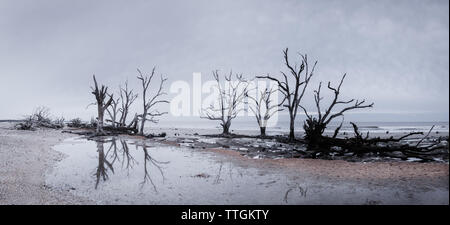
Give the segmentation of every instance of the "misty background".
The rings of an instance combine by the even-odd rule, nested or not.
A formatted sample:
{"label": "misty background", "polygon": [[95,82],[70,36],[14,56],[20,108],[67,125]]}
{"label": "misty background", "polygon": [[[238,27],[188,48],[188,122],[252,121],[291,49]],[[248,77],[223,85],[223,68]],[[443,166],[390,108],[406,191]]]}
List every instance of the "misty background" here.
{"label": "misty background", "polygon": [[[296,52],[307,53],[311,62],[318,60],[316,72],[302,102],[314,112],[313,91],[320,81],[337,84],[344,72],[348,74],[342,88],[342,99],[359,98],[375,103],[374,109],[360,110],[345,117],[361,121],[449,121],[449,4],[448,0],[390,0],[362,1],[358,0],[324,1],[146,1],[122,1],[0,0],[0,119],[19,119],[32,112],[35,107],[42,105],[48,106],[54,116],[63,116],[67,119],[78,117],[88,120],[96,114],[96,106],[85,107],[96,100],[91,93],[92,75],[96,75],[98,81],[109,86],[111,91],[118,92],[118,86],[128,80],[131,87],[140,94],[140,88],[136,68],[149,72],[156,65],[158,76],[161,72],[168,80],[166,87],[167,93],[172,82],[182,80],[192,83],[192,72],[201,72],[203,81],[210,80],[212,70],[219,69],[223,74],[232,70],[250,78],[268,73],[274,76],[280,76],[280,70],[286,71],[282,54],[284,48],[289,47],[292,64],[297,61]],[[134,111],[140,109],[142,99],[137,98]],[[181,120],[189,118],[174,118],[168,115],[161,120]],[[169,94],[166,99],[170,100],[176,94]],[[161,109],[170,109],[168,104]],[[322,92],[329,93],[325,87]]]}

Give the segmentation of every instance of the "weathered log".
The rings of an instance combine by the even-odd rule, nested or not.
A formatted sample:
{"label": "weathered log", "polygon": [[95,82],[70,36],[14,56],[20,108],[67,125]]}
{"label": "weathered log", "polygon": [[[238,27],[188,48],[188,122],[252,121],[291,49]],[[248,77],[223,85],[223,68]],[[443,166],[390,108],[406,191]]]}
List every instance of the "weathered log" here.
{"label": "weathered log", "polygon": [[136,134],[138,133],[137,129],[136,129],[132,127],[117,127],[109,126],[105,126],[102,128],[106,131],[107,131],[119,134],[123,133],[124,134]]}
{"label": "weathered log", "polygon": [[[319,142],[316,142],[315,145],[309,145],[309,150],[313,151],[312,156],[321,155],[327,155],[335,153],[340,154],[344,154],[353,153],[358,156],[361,156],[365,154],[372,153],[382,156],[386,156],[394,158],[400,158],[404,160],[410,157],[422,159],[422,161],[434,161],[433,157],[439,156],[448,157],[448,144],[441,144],[441,139],[440,138],[432,144],[425,146],[419,146],[423,139],[427,137],[430,132],[415,145],[409,144],[402,144],[401,141],[413,135],[423,135],[423,132],[412,132],[397,138],[392,137],[388,138],[375,138],[369,139],[368,133],[364,139],[362,135],[359,131],[356,124],[352,123],[356,137],[343,139],[341,138],[322,136]],[[395,152],[399,152],[402,154],[391,154]]]}

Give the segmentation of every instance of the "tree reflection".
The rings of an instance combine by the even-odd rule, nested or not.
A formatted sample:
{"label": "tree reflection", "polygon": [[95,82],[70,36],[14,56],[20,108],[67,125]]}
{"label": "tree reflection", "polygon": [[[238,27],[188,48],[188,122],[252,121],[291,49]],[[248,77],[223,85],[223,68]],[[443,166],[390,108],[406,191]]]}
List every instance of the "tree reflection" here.
{"label": "tree reflection", "polygon": [[161,168],[161,164],[166,164],[170,162],[162,162],[155,159],[148,153],[147,147],[144,143],[141,147],[142,147],[144,154],[144,179],[142,183],[141,181],[141,186],[142,186],[149,181],[152,185],[155,191],[157,191],[156,187],[148,172],[147,162],[149,162],[156,167],[159,170],[164,182],[165,178],[163,172]]}
{"label": "tree reflection", "polygon": [[107,159],[107,154],[104,153],[104,140],[97,140],[96,143],[97,143],[98,161],[98,166],[95,174],[96,176],[96,181],[95,188],[96,190],[99,183],[101,177],[102,179],[103,177],[103,181],[105,181],[109,178],[108,173],[108,167],[114,174],[114,169],[112,163],[110,163]]}
{"label": "tree reflection", "polygon": [[[131,153],[126,140],[114,137],[110,139],[99,139],[95,140],[97,145],[98,159],[98,165],[95,174],[96,180],[95,189],[97,189],[99,183],[102,178],[104,182],[109,178],[108,173],[114,173],[114,169],[113,165],[117,164],[118,161],[121,165],[121,169],[126,169],[128,174],[134,165],[138,164],[138,163]],[[144,176],[143,180],[140,184],[142,188],[146,183],[151,183],[151,184],[155,191],[157,191],[156,186],[151,177],[149,171],[149,167],[154,166],[157,168],[163,179],[165,179],[161,164],[165,164],[170,163],[156,160],[149,154],[148,147],[145,143],[141,143],[135,142],[134,144],[136,147],[136,152],[138,152],[141,148],[144,154],[143,161]],[[108,150],[105,153],[104,146],[106,143],[110,143]],[[119,147],[117,142],[120,142]]]}
{"label": "tree reflection", "polygon": [[132,156],[130,153],[128,146],[126,142],[126,141],[121,139],[120,141],[122,146],[122,168],[124,168],[124,165],[127,170],[128,170],[133,167],[133,166],[136,162],[136,161]]}

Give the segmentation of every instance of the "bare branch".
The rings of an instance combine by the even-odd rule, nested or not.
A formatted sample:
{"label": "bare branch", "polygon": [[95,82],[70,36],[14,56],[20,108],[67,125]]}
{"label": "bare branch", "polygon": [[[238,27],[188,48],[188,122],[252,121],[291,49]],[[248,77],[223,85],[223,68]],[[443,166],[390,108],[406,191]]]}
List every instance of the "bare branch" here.
{"label": "bare branch", "polygon": [[[161,116],[166,113],[153,113],[158,111],[153,110],[153,108],[160,103],[168,103],[168,101],[159,99],[166,94],[163,90],[164,83],[168,80],[161,75],[160,76],[160,80],[159,87],[156,93],[147,101],[147,92],[150,84],[155,73],[155,66],[153,69],[150,75],[144,75],[141,70],[137,69],[139,75],[137,78],[141,81],[142,87],[143,108],[143,112],[140,116],[136,115],[135,118],[141,118],[141,124],[139,132],[140,135],[144,135],[144,129],[146,121],[150,121],[156,123],[159,121],[154,118],[155,117]],[[148,115],[151,118],[147,118]]]}
{"label": "bare branch", "polygon": [[257,76],[257,78],[263,78],[271,80],[276,81],[278,85],[283,96],[281,103],[278,105],[288,108],[289,113],[290,117],[290,131],[289,138],[291,141],[294,140],[295,119],[300,105],[305,92],[308,85],[314,73],[317,62],[316,60],[310,71],[309,67],[308,58],[306,54],[305,55],[299,54],[301,59],[300,65],[297,70],[297,66],[292,67],[289,61],[288,48],[283,51],[284,62],[290,74],[293,79],[293,82],[289,82],[288,76],[283,71],[281,73],[283,77],[284,81],[280,81],[279,79],[272,77],[268,75],[264,76]]}
{"label": "bare branch", "polygon": [[226,83],[222,89],[219,72],[220,71],[216,70],[211,73],[213,73],[213,77],[216,81],[219,94],[218,99],[218,108],[213,105],[201,110],[201,114],[202,112],[201,118],[205,118],[211,120],[216,120],[221,121],[221,125],[223,129],[223,134],[229,134],[229,128],[231,125],[231,121],[243,110],[238,108],[240,103],[242,103],[246,95],[248,88],[249,83],[243,78],[242,74],[235,74],[235,81],[232,80],[232,72],[224,76]]}
{"label": "bare branch", "polygon": [[[98,110],[98,115],[97,120],[98,120],[96,132],[98,136],[98,134],[104,134],[103,127],[103,119],[105,110],[112,104],[113,100],[113,95],[111,95],[110,96],[107,91],[108,87],[102,85],[100,89],[99,88],[94,74],[93,76],[94,84],[95,88],[91,87],[92,91],[92,93],[96,98],[96,103]],[[108,99],[105,103],[105,99],[106,100],[109,95],[109,101]]]}

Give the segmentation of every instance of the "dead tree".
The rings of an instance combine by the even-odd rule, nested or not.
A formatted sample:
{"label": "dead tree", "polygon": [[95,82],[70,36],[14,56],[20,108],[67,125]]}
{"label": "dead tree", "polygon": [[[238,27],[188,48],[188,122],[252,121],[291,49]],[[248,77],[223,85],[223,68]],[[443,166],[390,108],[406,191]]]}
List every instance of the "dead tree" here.
{"label": "dead tree", "polygon": [[283,95],[283,99],[279,106],[283,106],[288,109],[290,118],[290,127],[289,140],[292,141],[295,139],[295,120],[299,106],[310,80],[313,75],[317,61],[313,65],[311,71],[309,69],[308,59],[306,53],[305,55],[299,54],[301,58],[301,64],[297,69],[297,65],[293,66],[289,63],[288,54],[288,47],[283,51],[284,55],[285,64],[288,68],[289,72],[294,79],[294,82],[289,82],[288,76],[282,71],[283,79],[279,79],[272,77],[268,75],[264,76],[257,76],[257,78],[264,78],[275,81],[277,82],[281,92]]}
{"label": "dead tree", "polygon": [[236,81],[232,81],[232,72],[230,72],[228,76],[224,76],[225,80],[227,83],[223,88],[220,83],[220,77],[217,69],[216,71],[213,71],[213,76],[217,83],[218,93],[218,107],[213,104],[206,108],[202,110],[202,114],[201,118],[205,118],[211,120],[218,120],[223,130],[222,134],[226,135],[230,134],[229,129],[231,125],[231,121],[244,109],[238,107],[240,103],[242,103],[245,97],[249,83],[243,79],[242,75],[236,74]]}
{"label": "dead tree", "polygon": [[127,128],[136,130],[137,131],[138,131],[138,127],[139,117],[137,113],[135,113],[135,114],[132,121],[131,121],[127,127]]}
{"label": "dead tree", "polygon": [[[346,75],[345,73],[341,79],[339,85],[336,87],[332,87],[330,82],[328,82],[328,89],[334,92],[334,97],[331,103],[328,107],[324,112],[321,109],[321,100],[324,98],[320,96],[322,83],[320,83],[318,89],[314,91],[314,98],[317,111],[317,117],[311,115],[310,116],[305,107],[301,106],[304,111],[307,118],[304,124],[305,138],[310,145],[315,145],[320,143],[322,139],[324,131],[330,122],[334,119],[339,117],[343,117],[345,112],[352,110],[366,108],[371,108],[374,103],[369,104],[365,104],[365,100],[358,100],[352,99],[347,101],[343,101],[339,99],[340,90]],[[345,107],[340,110],[333,112],[334,107],[340,105],[349,105],[347,104],[352,104]],[[339,130],[342,126],[342,122],[336,129],[334,133],[333,138],[337,137]]]}
{"label": "dead tree", "polygon": [[249,104],[250,111],[251,110],[254,114],[256,119],[259,127],[260,127],[260,134],[262,137],[266,136],[266,128],[268,120],[277,112],[283,110],[278,108],[278,104],[273,104],[272,102],[271,95],[278,90],[271,88],[270,89],[266,87],[264,90],[259,93],[259,98],[256,98],[252,96],[247,93],[246,96],[251,100],[253,104]]}
{"label": "dead tree", "polygon": [[[109,95],[108,94],[107,91],[108,87],[103,86],[102,84],[101,89],[99,89],[95,76],[96,75],[93,75],[94,85],[95,83],[95,88],[90,87],[92,88],[92,93],[96,98],[96,102],[98,114],[97,120],[96,133],[97,135],[106,133],[103,130],[103,123],[104,113],[106,109],[110,106],[113,100],[113,95]],[[106,99],[109,96],[109,100]]]}
{"label": "dead tree", "polygon": [[428,143],[421,144],[428,136],[434,127],[433,125],[429,131],[420,141],[406,140],[406,138],[415,135],[424,135],[424,132],[412,132],[397,138],[392,137],[388,138],[382,138],[378,137],[370,139],[368,131],[364,138],[363,134],[359,132],[357,125],[355,123],[351,123],[354,130],[355,136],[351,138],[340,138],[323,136],[320,143],[316,146],[308,149],[314,151],[310,155],[316,159],[318,154],[322,158],[326,159],[333,155],[340,157],[347,155],[355,156],[374,155],[406,160],[410,157],[418,158],[423,162],[436,161],[436,159],[448,159],[448,136],[446,140],[442,140],[442,137],[432,140],[428,140]]}
{"label": "dead tree", "polygon": [[166,100],[160,100],[161,97],[166,94],[163,89],[164,82],[168,80],[161,75],[159,87],[157,92],[152,97],[148,98],[147,93],[149,86],[155,73],[155,66],[150,75],[144,75],[138,68],[137,70],[139,74],[138,78],[141,82],[143,90],[143,113],[138,116],[141,122],[139,133],[140,135],[144,135],[144,130],[145,122],[148,121],[155,123],[159,121],[155,118],[168,113],[166,112],[160,112],[155,108],[157,104],[162,103],[170,103]]}
{"label": "dead tree", "polygon": [[[109,106],[106,110],[109,116],[109,120],[106,121],[112,122],[111,123],[112,127],[115,128],[116,128],[118,124],[117,120],[117,116],[119,112],[119,104],[120,98],[114,99],[114,97],[112,101],[111,100],[110,108]],[[110,96],[111,98],[113,97],[111,96]],[[119,124],[120,126],[120,123]]]}
{"label": "dead tree", "polygon": [[135,100],[137,99],[138,95],[133,93],[133,90],[129,90],[128,87],[128,81],[126,81],[125,84],[125,88],[120,87],[120,92],[121,106],[119,109],[119,111],[121,114],[119,121],[120,126],[126,126],[126,122],[129,111],[129,109]]}

